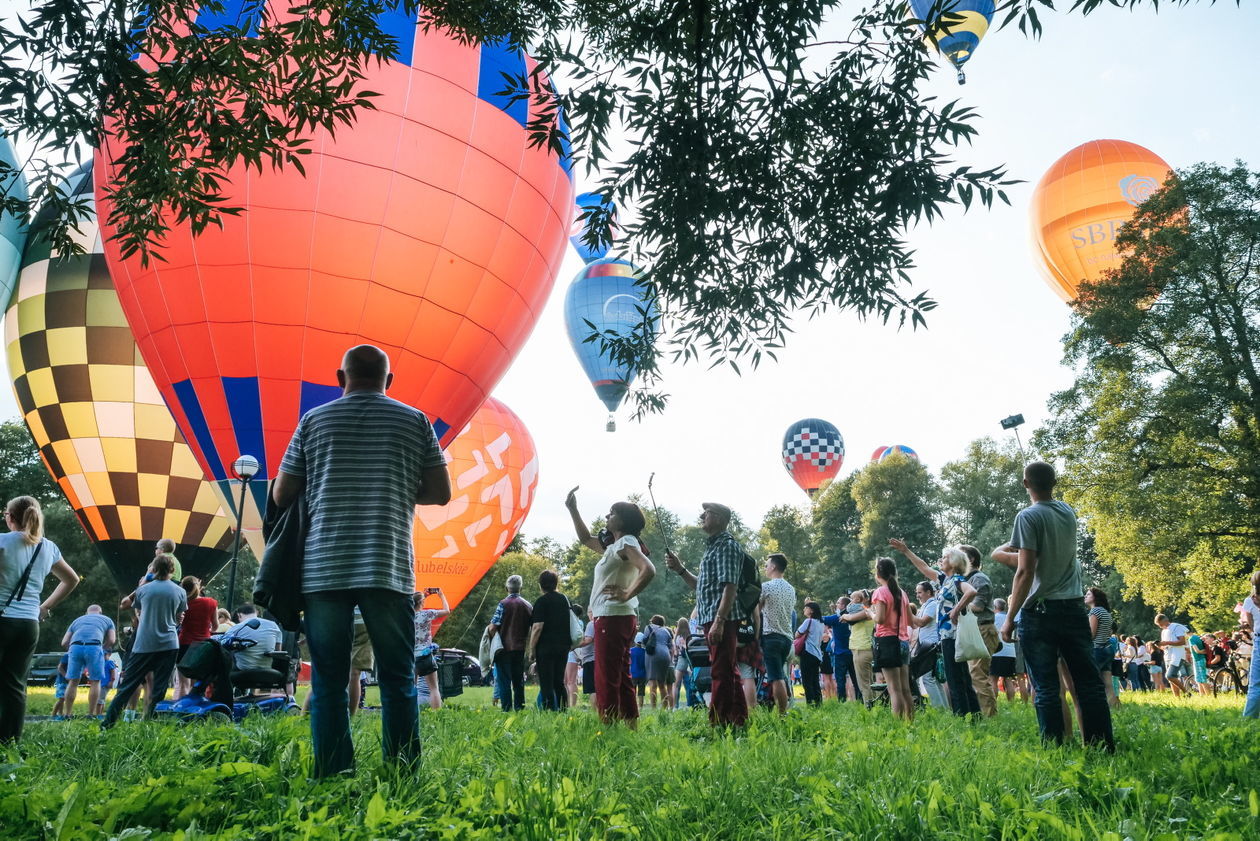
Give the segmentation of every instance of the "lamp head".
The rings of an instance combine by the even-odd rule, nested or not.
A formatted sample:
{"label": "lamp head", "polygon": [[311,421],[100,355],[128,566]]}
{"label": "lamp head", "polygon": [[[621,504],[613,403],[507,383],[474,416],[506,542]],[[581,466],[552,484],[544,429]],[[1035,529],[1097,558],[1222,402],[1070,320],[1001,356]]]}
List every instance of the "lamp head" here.
{"label": "lamp head", "polygon": [[250,455],[242,454],[233,462],[232,467],[233,473],[239,478],[244,481],[248,481],[254,477],[259,471],[260,465],[257,459]]}

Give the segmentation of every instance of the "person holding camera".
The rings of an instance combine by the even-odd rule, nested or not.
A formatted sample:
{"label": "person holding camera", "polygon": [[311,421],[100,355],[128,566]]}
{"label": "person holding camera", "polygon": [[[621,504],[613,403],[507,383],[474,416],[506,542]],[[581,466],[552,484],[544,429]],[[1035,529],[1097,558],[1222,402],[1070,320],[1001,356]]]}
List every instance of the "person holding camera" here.
{"label": "person holding camera", "polygon": [[[437,619],[449,616],[450,610],[448,599],[440,588],[433,587],[417,592],[413,595],[413,602],[416,609],[414,617],[414,654],[417,679],[423,679],[428,689],[428,701],[431,709],[440,709],[442,705],[436,656],[438,648],[433,639],[432,624]],[[424,608],[424,602],[429,595],[438,595],[442,605],[441,609]]]}

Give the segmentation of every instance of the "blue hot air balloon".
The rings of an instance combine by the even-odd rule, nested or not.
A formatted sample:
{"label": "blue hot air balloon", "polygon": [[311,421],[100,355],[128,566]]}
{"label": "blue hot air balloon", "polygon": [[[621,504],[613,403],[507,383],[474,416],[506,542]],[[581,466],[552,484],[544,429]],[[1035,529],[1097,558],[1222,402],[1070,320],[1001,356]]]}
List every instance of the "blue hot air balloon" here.
{"label": "blue hot air balloon", "polygon": [[[610,202],[606,205],[600,193],[594,192],[585,192],[578,195],[575,200],[575,212],[569,238],[575,250],[585,264],[606,258],[612,243],[604,243],[594,247],[585,241],[587,226],[592,221],[589,213],[602,207],[611,207],[614,224],[616,219],[616,208]],[[616,237],[617,231],[615,223],[610,232],[612,236]]]}
{"label": "blue hot air balloon", "polygon": [[[3,212],[0,216],[0,311],[5,310],[13,291],[27,235],[27,229],[23,219]],[[13,148],[7,139],[0,138],[0,159],[11,168],[5,175],[0,176],[0,196],[26,201],[28,197],[27,187]]]}
{"label": "blue hot air balloon", "polygon": [[895,444],[885,448],[882,448],[882,452],[878,451],[878,460],[881,462],[892,456],[897,455],[903,456],[915,460],[919,460],[919,456],[915,450],[903,444]]}
{"label": "blue hot air balloon", "polygon": [[965,83],[964,64],[969,60],[990,26],[995,10],[994,0],[910,0],[911,9],[916,18],[925,22],[930,41],[934,41],[937,48],[958,71],[959,84]]}
{"label": "blue hot air balloon", "polygon": [[647,288],[637,283],[637,269],[627,261],[609,258],[596,261],[584,267],[571,284],[566,294],[565,305],[566,327],[575,352],[597,395],[610,412],[608,430],[615,431],[614,415],[636,374],[636,370],[612,359],[602,349],[599,340],[586,341],[595,332],[626,338],[647,333],[653,338],[659,314],[654,301],[647,294]]}

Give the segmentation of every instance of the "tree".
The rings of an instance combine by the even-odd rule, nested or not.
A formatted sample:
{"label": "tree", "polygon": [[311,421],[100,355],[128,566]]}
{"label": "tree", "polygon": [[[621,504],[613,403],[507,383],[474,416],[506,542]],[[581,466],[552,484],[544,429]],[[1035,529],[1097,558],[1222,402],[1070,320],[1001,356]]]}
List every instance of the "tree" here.
{"label": "tree", "polygon": [[853,496],[853,486],[862,469],[844,478],[832,482],[814,498],[812,516],[813,540],[816,551],[817,563],[812,569],[806,570],[804,578],[808,589],[816,598],[833,599],[839,595],[865,585],[870,575],[870,561],[864,557],[860,544],[861,516]]}
{"label": "tree", "polygon": [[853,482],[852,496],[861,518],[859,546],[867,571],[866,580],[859,587],[870,583],[875,558],[889,555],[888,538],[899,537],[919,553],[935,551],[943,542],[934,518],[937,488],[931,476],[918,460],[897,454],[865,467]]}
{"label": "tree", "polygon": [[[991,550],[1009,540],[1015,516],[1028,502],[1028,496],[1022,485],[1023,458],[1016,447],[1008,442],[1004,446],[988,437],[970,442],[964,458],[944,464],[941,470],[940,500],[943,537],[951,543],[966,543],[975,545],[986,559]],[[993,583],[995,595],[1009,593],[1013,577],[1011,570],[998,564],[983,563],[982,567]]]}
{"label": "tree", "polygon": [[38,451],[25,424],[19,421],[10,420],[0,423],[0,506],[18,496],[26,495],[33,496],[46,506],[63,498],[42,462]]}
{"label": "tree", "polygon": [[808,509],[796,506],[782,505],[771,508],[765,515],[757,537],[764,554],[779,552],[787,557],[789,565],[786,575],[794,584],[802,595],[818,593],[815,577],[819,569],[819,556],[814,543],[814,528]]}
{"label": "tree", "polygon": [[[603,192],[635,213],[622,219],[633,254],[671,325],[669,353],[757,365],[783,344],[792,315],[842,307],[868,317],[920,324],[934,303],[910,288],[906,226],[938,217],[947,204],[1005,200],[1002,167],[973,168],[951,160],[954,148],[976,135],[973,110],[921,94],[920,86],[937,65],[900,0],[876,0],[844,12],[852,26],[840,39],[824,40],[817,33],[836,16],[836,3],[611,3],[601,0],[425,4],[424,22],[475,42],[502,40],[528,48],[540,63],[526,77],[502,79],[504,93],[535,105],[528,128],[535,142],[560,152],[568,146],[600,177]],[[53,239],[70,249],[69,229],[57,222],[75,208],[56,188],[65,162],[112,135],[123,177],[111,188],[124,249],[147,254],[176,218],[201,229],[236,211],[230,165],[301,167],[315,132],[346,131],[376,97],[366,78],[374,60],[395,55],[400,41],[377,19],[385,3],[336,0],[246,4],[239,14],[225,15],[223,2],[94,3],[89,0],[38,0],[20,23],[0,27],[0,131],[31,143],[32,202],[55,204]],[[620,348],[651,379],[661,348],[629,342]],[[593,217],[593,237],[607,239],[611,217]],[[7,209],[24,213],[30,206],[15,194],[4,197]],[[567,89],[557,97],[544,74],[567,80]],[[401,13],[415,15],[418,2],[403,0]]]}
{"label": "tree", "polygon": [[1078,370],[1073,387],[1051,398],[1053,419],[1036,443],[1065,462],[1063,494],[1090,521],[1100,561],[1120,572],[1131,590],[1153,605],[1184,610],[1200,621],[1233,621],[1230,611],[1244,589],[1244,579],[1260,559],[1260,175],[1239,164],[1230,169],[1202,163],[1182,172],[1142,205],[1116,239],[1124,259],[1121,266],[1098,284],[1085,284],[1076,306],[1077,317],[1065,347],[1065,362]]}

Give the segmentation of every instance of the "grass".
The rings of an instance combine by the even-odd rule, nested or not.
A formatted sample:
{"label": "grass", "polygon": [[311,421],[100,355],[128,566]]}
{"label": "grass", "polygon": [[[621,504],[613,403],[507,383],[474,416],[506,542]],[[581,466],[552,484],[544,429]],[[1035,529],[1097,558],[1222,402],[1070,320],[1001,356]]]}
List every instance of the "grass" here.
{"label": "grass", "polygon": [[21,751],[0,756],[0,835],[7,839],[367,839],[371,838],[518,839],[1070,839],[1116,841],[1260,838],[1260,744],[1255,723],[1241,721],[1239,700],[1128,696],[1115,722],[1120,752],[1112,757],[1076,748],[1042,749],[1029,708],[1005,705],[996,719],[971,724],[931,710],[906,727],[882,711],[832,703],[820,709],[796,709],[785,719],[759,711],[740,736],[712,732],[702,712],[647,713],[638,732],[601,725],[588,709],[559,715],[531,711],[509,716],[488,707],[488,690],[469,691],[446,710],[421,715],[426,748],[421,773],[403,776],[380,763],[378,717],[358,716],[354,726],[360,768],[353,778],[311,783],[308,722],[301,718],[252,718],[239,725],[133,723],[101,735],[92,721],[29,723]]}

